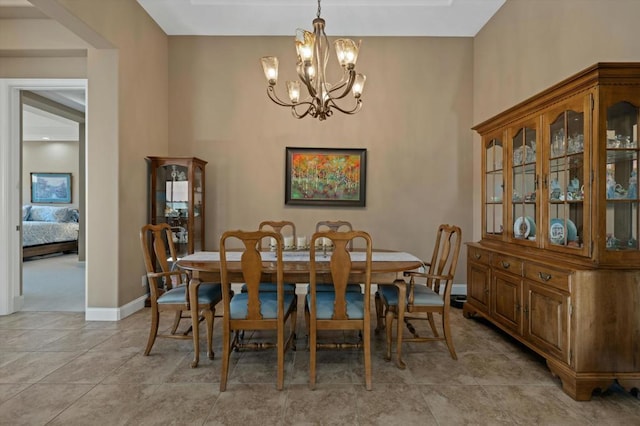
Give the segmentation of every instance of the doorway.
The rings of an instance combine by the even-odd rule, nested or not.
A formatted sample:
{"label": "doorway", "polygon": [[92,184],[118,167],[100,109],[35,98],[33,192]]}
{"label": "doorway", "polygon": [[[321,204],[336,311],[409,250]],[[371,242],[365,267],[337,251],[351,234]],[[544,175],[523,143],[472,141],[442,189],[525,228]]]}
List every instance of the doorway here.
{"label": "doorway", "polygon": [[[62,311],[85,312],[85,279],[84,244],[80,247],[80,241],[84,242],[84,231],[80,226],[80,210],[84,210],[82,193],[84,186],[84,152],[85,89],[58,89],[22,90],[20,98],[22,118],[21,150],[22,237],[23,256],[22,267],[22,281],[23,311]],[[50,192],[56,182],[60,182],[69,197],[62,199],[56,197],[43,199],[39,191]]]}
{"label": "doorway", "polygon": [[[22,196],[21,141],[22,135],[21,92],[27,90],[31,91],[67,89],[78,89],[87,90],[87,79],[0,79],[0,117],[5,125],[0,127],[0,246],[7,248],[0,255],[0,315],[6,315],[22,310],[24,299],[22,292],[22,268],[21,215]],[[85,193],[84,182],[81,182],[80,195],[80,205],[83,210]],[[82,162],[82,173],[85,173],[85,166]],[[81,159],[87,154],[83,151]]]}

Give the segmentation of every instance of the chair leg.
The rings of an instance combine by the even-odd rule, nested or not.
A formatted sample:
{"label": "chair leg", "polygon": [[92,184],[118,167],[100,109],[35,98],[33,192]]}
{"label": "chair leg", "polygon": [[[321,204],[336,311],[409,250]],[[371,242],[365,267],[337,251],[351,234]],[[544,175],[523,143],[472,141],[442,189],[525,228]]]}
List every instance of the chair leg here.
{"label": "chair leg", "polygon": [[147,345],[144,354],[146,356],[148,356],[154,344],[157,335],[159,324],[159,312],[155,305],[152,309],[152,315],[150,332]]}
{"label": "chair leg", "polygon": [[175,334],[178,328],[180,321],[182,317],[182,311],[177,311],[175,314],[173,323],[171,331],[172,336],[174,334]]}
{"label": "chair leg", "polygon": [[[284,355],[285,351],[284,324],[279,324],[277,332],[277,347],[276,345],[277,353],[277,390],[282,390],[284,387]],[[278,321],[284,321],[283,319]]]}
{"label": "chair leg", "polygon": [[294,351],[296,351],[297,329],[297,300],[296,303],[291,314],[292,315],[291,324],[291,329],[293,336],[293,340],[291,348]]}
{"label": "chair leg", "polygon": [[380,292],[376,291],[374,300],[375,304],[376,314],[376,324],[375,333],[378,334],[384,327],[384,310],[383,312],[384,307],[379,293]]}
{"label": "chair leg", "polygon": [[[391,361],[392,332],[393,322],[395,316],[395,312],[388,308],[387,308],[385,317],[386,329],[386,339],[387,347],[385,359],[387,361]],[[401,328],[399,327],[399,331],[397,332],[401,332]]]}
{"label": "chair leg", "polygon": [[306,301],[306,296],[305,299],[305,308],[304,306],[305,312],[304,311],[305,318],[305,322],[307,341],[310,337],[310,316],[309,307]]}
{"label": "chair leg", "polygon": [[427,314],[428,320],[430,324],[432,332],[433,333],[435,337],[439,337],[439,334],[436,328],[433,314],[432,312],[428,312]]}
{"label": "chair leg", "polygon": [[316,384],[316,364],[317,336],[317,332],[313,326],[311,326],[309,336],[309,345],[310,359],[309,363],[310,377],[310,388],[314,391]]}
{"label": "chair leg", "polygon": [[206,320],[207,328],[206,327],[207,339],[207,354],[209,359],[212,360],[214,359],[214,354],[212,346],[213,334],[214,319],[215,313],[215,308],[211,308],[209,309],[205,309],[203,313]]}
{"label": "chair leg", "polygon": [[442,315],[442,320],[443,332],[447,346],[451,355],[454,360],[457,360],[457,356],[453,344],[448,317],[448,312],[445,310]]}
{"label": "chair leg", "polygon": [[220,390],[222,392],[226,390],[228,374],[229,361],[231,349],[230,332],[230,328],[228,323],[223,324],[223,356],[221,369]]}
{"label": "chair leg", "polygon": [[371,335],[370,327],[366,326],[368,327],[364,327],[363,334],[364,346],[363,344],[364,354],[365,380],[365,386],[368,391],[372,390],[372,383],[371,360],[371,342],[370,333]]}

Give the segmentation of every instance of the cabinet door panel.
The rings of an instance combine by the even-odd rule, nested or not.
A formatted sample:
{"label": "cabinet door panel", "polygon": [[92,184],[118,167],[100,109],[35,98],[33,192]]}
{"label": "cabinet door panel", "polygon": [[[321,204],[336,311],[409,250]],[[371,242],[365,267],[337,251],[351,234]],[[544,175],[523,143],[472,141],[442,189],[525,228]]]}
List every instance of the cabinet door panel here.
{"label": "cabinet door panel", "polygon": [[474,307],[486,313],[489,313],[489,296],[490,268],[486,265],[480,264],[473,262],[469,262],[468,267],[468,288],[467,295]]}
{"label": "cabinet door panel", "polygon": [[525,286],[525,312],[527,316],[526,320],[525,337],[540,348],[563,361],[569,363],[569,346],[568,317],[569,295],[546,286],[527,280]]}
{"label": "cabinet door panel", "polygon": [[521,297],[522,281],[521,277],[494,271],[491,290],[492,300],[492,316],[499,322],[505,326],[519,333],[521,332]]}
{"label": "cabinet door panel", "polygon": [[590,149],[588,136],[591,122],[588,112],[591,104],[592,92],[571,97],[543,114],[543,133],[544,151],[542,205],[545,220],[543,224],[545,232],[540,235],[544,242],[544,247],[551,250],[569,253],[574,255],[589,256],[591,243],[590,228],[590,212],[589,207],[592,197],[591,184]]}
{"label": "cabinet door panel", "polygon": [[508,206],[508,234],[512,242],[532,246],[537,246],[537,224],[539,224],[538,199],[538,182],[539,152],[538,135],[539,119],[535,116],[518,123],[508,129],[509,154],[508,163],[511,172],[504,176],[508,179],[506,201]]}

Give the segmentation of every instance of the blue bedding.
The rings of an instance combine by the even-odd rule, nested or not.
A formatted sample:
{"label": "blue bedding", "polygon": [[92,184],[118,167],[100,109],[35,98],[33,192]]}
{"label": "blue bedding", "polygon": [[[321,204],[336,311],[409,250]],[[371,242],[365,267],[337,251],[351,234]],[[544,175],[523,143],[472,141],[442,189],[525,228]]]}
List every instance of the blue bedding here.
{"label": "blue bedding", "polygon": [[23,221],[23,247],[60,242],[73,241],[78,240],[79,223],[75,222],[59,222],[37,221]]}

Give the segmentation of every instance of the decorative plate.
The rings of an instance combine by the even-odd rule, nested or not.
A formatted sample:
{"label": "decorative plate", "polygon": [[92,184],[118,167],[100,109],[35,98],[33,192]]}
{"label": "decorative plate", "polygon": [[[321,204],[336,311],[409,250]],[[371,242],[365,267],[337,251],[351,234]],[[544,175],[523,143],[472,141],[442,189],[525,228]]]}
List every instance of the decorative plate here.
{"label": "decorative plate", "polygon": [[535,221],[529,216],[525,217],[521,216],[515,220],[514,225],[514,233],[515,237],[520,238],[527,238],[531,236],[535,236],[536,228]]}
{"label": "decorative plate", "polygon": [[564,221],[558,218],[552,218],[550,224],[550,228],[549,233],[550,241],[555,244],[565,244],[565,234],[567,241],[577,241],[577,229],[575,225],[571,220],[567,219],[566,222],[566,228]]}

